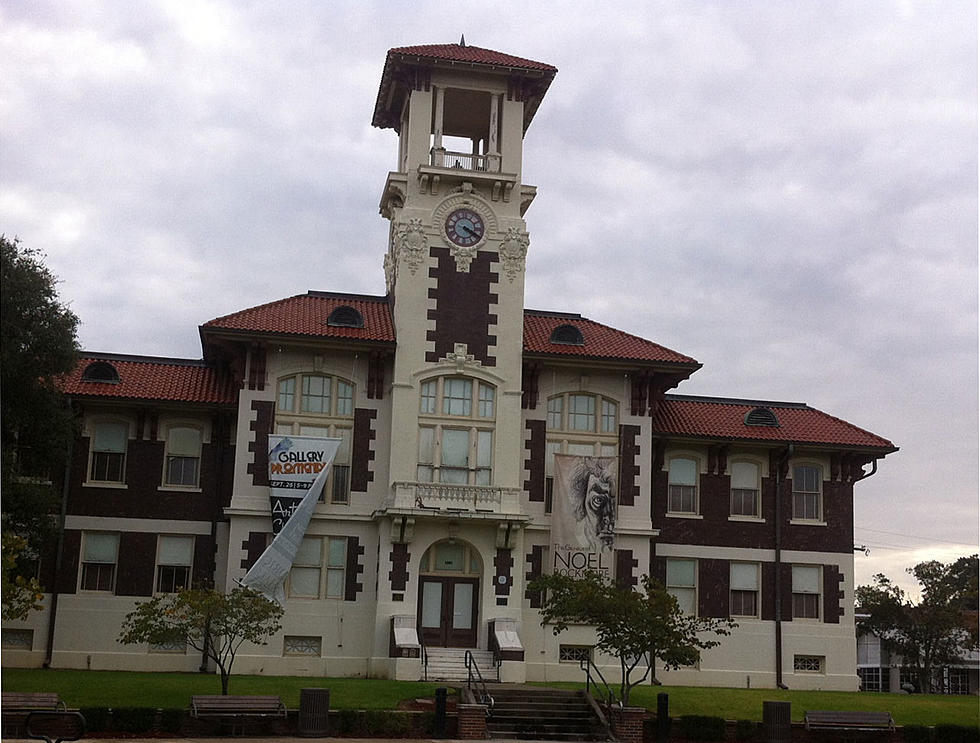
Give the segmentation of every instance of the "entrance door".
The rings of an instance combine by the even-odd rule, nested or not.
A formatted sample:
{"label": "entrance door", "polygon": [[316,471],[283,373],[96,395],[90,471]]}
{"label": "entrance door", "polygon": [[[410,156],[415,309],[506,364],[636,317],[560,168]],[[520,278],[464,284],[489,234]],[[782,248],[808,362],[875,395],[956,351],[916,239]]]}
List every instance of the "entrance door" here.
{"label": "entrance door", "polygon": [[422,576],[420,580],[419,613],[418,619],[426,646],[476,648],[477,635],[478,579],[470,578]]}

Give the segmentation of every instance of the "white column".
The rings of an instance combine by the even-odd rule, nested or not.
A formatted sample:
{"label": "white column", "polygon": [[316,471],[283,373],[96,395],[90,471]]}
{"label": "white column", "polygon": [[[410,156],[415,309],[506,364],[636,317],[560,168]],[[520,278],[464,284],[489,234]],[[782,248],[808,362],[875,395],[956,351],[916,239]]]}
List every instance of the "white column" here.
{"label": "white column", "polygon": [[487,170],[494,172],[499,170],[498,128],[499,106],[499,95],[492,93],[491,98],[487,160]]}
{"label": "white column", "polygon": [[442,166],[444,163],[444,155],[445,151],[442,145],[443,126],[444,116],[444,95],[445,89],[441,86],[435,88],[435,109],[433,139],[433,146],[435,158],[433,165]]}

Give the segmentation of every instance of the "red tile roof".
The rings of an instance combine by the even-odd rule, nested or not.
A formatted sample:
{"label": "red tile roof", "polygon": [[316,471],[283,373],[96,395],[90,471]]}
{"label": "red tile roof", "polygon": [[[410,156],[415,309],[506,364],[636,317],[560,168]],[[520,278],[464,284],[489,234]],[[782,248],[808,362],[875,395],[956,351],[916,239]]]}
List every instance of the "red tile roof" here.
{"label": "red tile roof", "polygon": [[488,49],[472,46],[463,46],[456,44],[432,44],[393,48],[389,50],[388,56],[395,55],[414,56],[428,59],[455,62],[459,62],[551,72],[557,72],[557,68],[549,64],[535,61]]}
{"label": "red tile roof", "polygon": [[[653,418],[653,432],[684,436],[830,445],[835,446],[886,449],[892,451],[897,449],[890,441],[835,417],[801,403],[779,403],[672,395],[667,395]],[[768,408],[774,413],[779,423],[778,427],[745,424],[746,414],[758,407]]]}
{"label": "red tile roof", "polygon": [[[699,363],[692,358],[650,341],[576,315],[567,313],[551,313],[525,309],[523,338],[525,353],[537,353],[569,357],[663,362],[700,367]],[[550,340],[553,330],[562,325],[572,325],[580,330],[584,338],[584,344],[580,345],[554,343]]]}
{"label": "red tile roof", "polygon": [[[202,333],[211,330],[225,330],[258,333],[270,333],[391,343],[395,342],[395,332],[388,302],[385,297],[339,294],[312,291],[306,294],[294,296],[213,319],[202,326]],[[334,310],[344,306],[352,307],[360,313],[364,321],[364,326],[359,328],[328,325],[328,319]]]}
{"label": "red tile roof", "polygon": [[[65,394],[75,396],[220,404],[234,404],[237,399],[237,391],[233,380],[202,361],[89,353],[85,353],[74,370],[59,380],[59,387]],[[119,382],[86,381],[83,377],[86,369],[95,362],[105,362],[112,366],[118,374]]]}

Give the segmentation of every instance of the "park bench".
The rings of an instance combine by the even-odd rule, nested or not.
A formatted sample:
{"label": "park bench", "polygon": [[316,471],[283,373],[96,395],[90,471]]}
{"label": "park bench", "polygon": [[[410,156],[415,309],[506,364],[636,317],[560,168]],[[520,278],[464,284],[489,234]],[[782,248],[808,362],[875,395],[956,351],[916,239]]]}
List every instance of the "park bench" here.
{"label": "park bench", "polygon": [[29,713],[36,711],[61,712],[66,711],[66,706],[57,693],[33,692],[19,692],[3,691],[0,700],[2,704],[2,733],[4,737],[23,737],[26,719]]}
{"label": "park bench", "polygon": [[280,697],[269,695],[196,695],[191,697],[191,716],[198,719],[211,719],[230,724],[234,733],[236,727],[243,731],[246,722],[252,720],[266,720],[286,717],[287,713],[286,707]]}
{"label": "park bench", "polygon": [[806,711],[804,719],[806,730],[811,731],[850,732],[856,733],[863,732],[885,732],[894,731],[895,725],[889,712],[867,711]]}

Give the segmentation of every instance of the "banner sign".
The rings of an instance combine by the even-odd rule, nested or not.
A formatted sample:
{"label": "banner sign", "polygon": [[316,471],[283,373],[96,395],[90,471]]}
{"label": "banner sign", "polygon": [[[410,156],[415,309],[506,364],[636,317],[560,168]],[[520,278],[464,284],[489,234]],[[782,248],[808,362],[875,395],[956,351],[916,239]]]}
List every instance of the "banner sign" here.
{"label": "banner sign", "polygon": [[[341,443],[341,439],[331,439],[291,436],[270,436],[270,481],[273,504],[273,525],[277,535],[243,578],[241,584],[253,589],[281,605],[285,604],[284,582],[292,566],[328,477],[331,464]],[[276,495],[276,490],[294,493],[290,496]],[[281,515],[277,516],[276,499],[280,499]],[[278,483],[300,483],[302,484],[274,485]],[[282,520],[277,530],[277,518]],[[295,502],[286,504],[287,499]]]}
{"label": "banner sign", "polygon": [[280,532],[322,470],[329,467],[342,440],[319,437],[283,435],[269,435],[269,468],[270,502],[274,535]]}
{"label": "banner sign", "polygon": [[616,489],[616,457],[588,457],[556,454],[553,495],[551,539],[553,555],[553,573],[577,577],[588,571],[601,572],[609,578],[613,578],[617,494]]}

